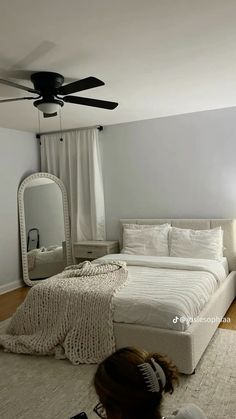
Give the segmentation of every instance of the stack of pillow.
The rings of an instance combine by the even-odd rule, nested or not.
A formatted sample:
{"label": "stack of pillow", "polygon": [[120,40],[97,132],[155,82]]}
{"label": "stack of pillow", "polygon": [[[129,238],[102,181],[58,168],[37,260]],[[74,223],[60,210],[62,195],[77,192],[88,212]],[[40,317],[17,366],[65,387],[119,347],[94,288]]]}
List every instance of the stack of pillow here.
{"label": "stack of pillow", "polygon": [[195,230],[172,227],[168,223],[160,225],[123,224],[123,248],[121,253],[129,254],[153,256],[167,256],[189,258],[193,258],[219,260],[223,258],[223,230],[219,227],[208,230]]}

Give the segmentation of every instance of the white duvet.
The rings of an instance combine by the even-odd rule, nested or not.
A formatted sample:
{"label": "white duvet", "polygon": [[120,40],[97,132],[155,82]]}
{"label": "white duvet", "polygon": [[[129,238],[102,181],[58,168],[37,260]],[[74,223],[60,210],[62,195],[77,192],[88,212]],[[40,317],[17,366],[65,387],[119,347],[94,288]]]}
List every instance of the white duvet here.
{"label": "white duvet", "polygon": [[33,270],[36,266],[49,263],[63,261],[63,250],[62,246],[54,245],[56,246],[50,246],[47,248],[43,247],[35,249],[32,250],[27,253],[28,261],[28,267],[29,271]]}
{"label": "white duvet", "polygon": [[120,323],[136,324],[181,331],[186,330],[193,319],[197,317],[210,298],[227,276],[223,263],[214,260],[167,257],[143,256],[120,254],[111,254],[99,259],[96,262],[100,260],[121,260],[126,262],[128,267],[128,278],[123,288],[117,292],[113,299],[114,321]]}

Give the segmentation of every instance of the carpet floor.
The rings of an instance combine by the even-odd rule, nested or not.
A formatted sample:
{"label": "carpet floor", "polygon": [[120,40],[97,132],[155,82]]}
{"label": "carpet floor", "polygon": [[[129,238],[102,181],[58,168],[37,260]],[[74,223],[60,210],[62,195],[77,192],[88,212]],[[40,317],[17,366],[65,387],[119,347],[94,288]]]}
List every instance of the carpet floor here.
{"label": "carpet floor", "polygon": [[[87,365],[73,366],[66,360],[57,360],[52,357],[40,356],[21,355],[6,353],[0,350],[0,419],[68,419],[82,410],[86,411],[89,419],[93,419],[97,416],[91,411],[97,402],[96,395],[91,384],[96,365]],[[215,334],[196,369],[196,374],[189,376],[181,375],[179,386],[172,395],[165,396],[162,414],[169,414],[178,407],[190,402],[197,404],[203,409],[209,419],[232,419],[236,417],[236,331],[218,329]],[[7,321],[0,323],[0,333],[4,333]]]}

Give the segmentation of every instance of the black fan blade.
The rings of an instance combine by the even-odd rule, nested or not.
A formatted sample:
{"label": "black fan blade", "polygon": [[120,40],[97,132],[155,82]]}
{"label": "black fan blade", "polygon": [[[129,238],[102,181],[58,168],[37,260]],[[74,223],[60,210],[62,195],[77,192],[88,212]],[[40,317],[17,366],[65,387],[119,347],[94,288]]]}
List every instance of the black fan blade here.
{"label": "black fan blade", "polygon": [[8,80],[2,79],[0,77],[0,83],[3,84],[11,86],[11,87],[15,87],[19,89],[27,91],[31,93],[39,94],[41,93],[36,90],[22,85],[21,85]]}
{"label": "black fan blade", "polygon": [[87,78],[76,81],[66,85],[62,86],[57,90],[58,94],[62,95],[66,95],[93,88],[101,86],[105,84],[104,82],[94,77],[87,77]]}
{"label": "black fan blade", "polygon": [[52,117],[57,116],[57,112],[53,113],[49,113],[51,114],[45,113],[43,113],[44,118],[48,118]]}
{"label": "black fan blade", "polygon": [[0,103],[9,102],[20,101],[25,100],[29,100],[38,99],[34,97],[19,97],[21,98],[16,98],[6,99],[0,100]]}
{"label": "black fan blade", "polygon": [[82,97],[72,96],[66,96],[62,99],[66,102],[82,105],[96,107],[100,108],[109,109],[111,110],[116,108],[118,105],[118,103],[114,102],[107,101],[94,99]]}

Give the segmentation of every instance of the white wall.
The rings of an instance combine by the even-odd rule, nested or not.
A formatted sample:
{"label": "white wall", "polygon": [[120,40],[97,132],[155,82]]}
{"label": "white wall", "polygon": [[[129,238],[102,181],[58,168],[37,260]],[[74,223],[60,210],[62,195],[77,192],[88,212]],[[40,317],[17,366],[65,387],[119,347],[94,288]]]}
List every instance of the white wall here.
{"label": "white wall", "polygon": [[236,107],[219,110],[195,113],[123,124],[105,127],[100,137],[105,193],[105,199],[107,234],[107,239],[116,239],[118,235],[118,219],[123,218],[157,218],[161,217],[192,218],[218,217],[223,218],[236,218]]}
{"label": "white wall", "polygon": [[39,148],[38,141],[33,133],[23,132],[0,128],[0,293],[17,287],[21,282],[22,274],[21,270],[20,247],[17,202],[17,192],[20,182],[31,173],[39,171]]}

